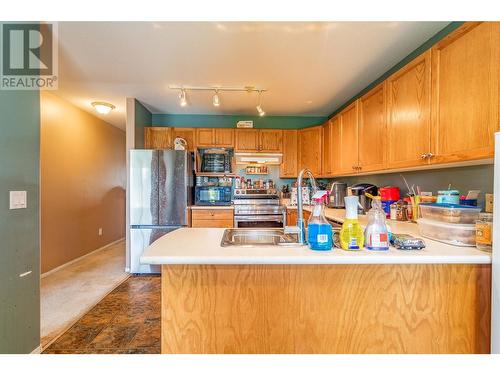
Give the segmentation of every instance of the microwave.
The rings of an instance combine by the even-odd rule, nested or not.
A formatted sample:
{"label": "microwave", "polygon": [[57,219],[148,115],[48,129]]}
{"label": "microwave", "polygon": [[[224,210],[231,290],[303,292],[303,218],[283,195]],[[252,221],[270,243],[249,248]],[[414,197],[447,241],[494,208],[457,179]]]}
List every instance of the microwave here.
{"label": "microwave", "polygon": [[222,205],[231,205],[232,201],[232,187],[228,186],[195,186],[195,205],[215,205],[213,206]]}
{"label": "microwave", "polygon": [[207,149],[198,149],[200,161],[200,172],[204,173],[229,174],[232,173],[232,167],[233,149],[219,148],[211,148]]}

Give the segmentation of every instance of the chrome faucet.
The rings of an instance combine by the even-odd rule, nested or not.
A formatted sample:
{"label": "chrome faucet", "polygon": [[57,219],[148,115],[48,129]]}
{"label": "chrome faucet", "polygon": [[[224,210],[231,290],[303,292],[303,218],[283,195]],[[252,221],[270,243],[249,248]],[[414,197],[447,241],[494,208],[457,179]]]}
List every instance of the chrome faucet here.
{"label": "chrome faucet", "polygon": [[303,216],[303,208],[302,189],[302,185],[303,175],[306,174],[309,176],[313,190],[313,195],[317,190],[316,182],[312,172],[308,169],[303,169],[298,173],[297,184],[297,226],[299,229],[299,243],[304,244],[307,242],[305,236],[305,228]]}

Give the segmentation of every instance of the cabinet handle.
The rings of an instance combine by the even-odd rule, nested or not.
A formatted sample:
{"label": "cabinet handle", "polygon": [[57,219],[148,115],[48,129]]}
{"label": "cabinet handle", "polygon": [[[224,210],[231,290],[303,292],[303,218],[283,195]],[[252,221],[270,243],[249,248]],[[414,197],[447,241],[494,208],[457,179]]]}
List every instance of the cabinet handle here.
{"label": "cabinet handle", "polygon": [[432,153],[428,153],[427,156],[429,158],[433,158],[435,155]]}
{"label": "cabinet handle", "polygon": [[428,154],[427,153],[423,153],[422,155],[421,153],[421,159],[425,159],[428,158]]}

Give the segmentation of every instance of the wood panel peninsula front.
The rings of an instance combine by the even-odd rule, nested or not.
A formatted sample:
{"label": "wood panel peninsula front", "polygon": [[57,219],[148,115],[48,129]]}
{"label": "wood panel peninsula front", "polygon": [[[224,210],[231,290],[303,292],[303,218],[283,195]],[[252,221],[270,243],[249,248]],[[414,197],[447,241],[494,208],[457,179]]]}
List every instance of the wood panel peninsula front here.
{"label": "wood panel peninsula front", "polygon": [[491,256],[473,248],[457,247],[427,240],[427,248],[422,251],[411,252],[392,249],[387,252],[349,252],[336,249],[329,252],[314,252],[305,247],[220,247],[224,228],[182,228],[161,238],[145,250],[141,262],[162,265],[162,353],[490,353]]}

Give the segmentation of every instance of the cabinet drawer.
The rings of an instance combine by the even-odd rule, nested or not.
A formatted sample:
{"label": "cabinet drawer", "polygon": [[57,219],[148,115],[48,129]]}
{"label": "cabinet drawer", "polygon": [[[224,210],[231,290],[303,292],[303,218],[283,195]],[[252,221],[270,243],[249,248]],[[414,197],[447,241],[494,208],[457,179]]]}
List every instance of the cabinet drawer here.
{"label": "cabinet drawer", "polygon": [[194,219],[193,217],[192,222],[192,227],[195,228],[232,228],[233,226],[233,219]]}
{"label": "cabinet drawer", "polygon": [[203,210],[196,209],[192,209],[192,221],[199,220],[233,220],[233,210],[227,209],[229,210],[211,209],[201,209]]}

